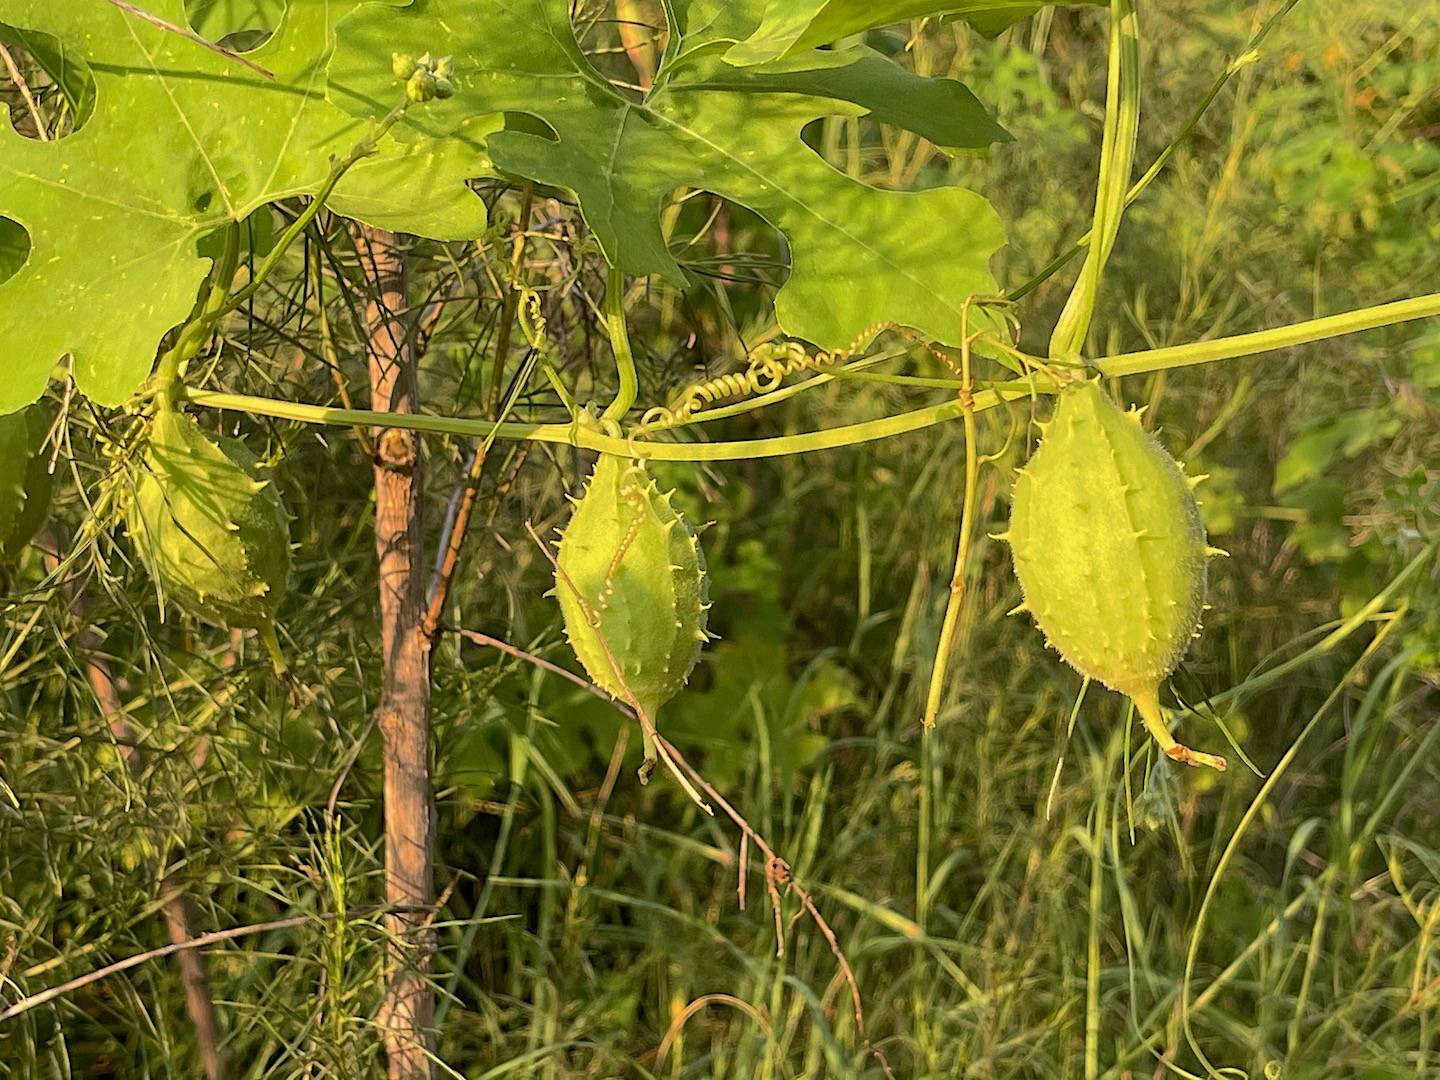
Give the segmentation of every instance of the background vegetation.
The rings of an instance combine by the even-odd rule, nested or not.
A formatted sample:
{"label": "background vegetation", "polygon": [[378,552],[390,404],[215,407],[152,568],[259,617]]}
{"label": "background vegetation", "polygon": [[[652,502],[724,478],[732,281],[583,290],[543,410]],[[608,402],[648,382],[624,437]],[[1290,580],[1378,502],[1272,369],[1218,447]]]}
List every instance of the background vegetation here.
{"label": "background vegetation", "polygon": [[[1010,470],[1033,444],[1028,405],[984,415],[983,445],[1004,454],[981,474],[976,572],[931,756],[921,757],[920,718],[950,573],[964,462],[958,425],[818,455],[660,470],[705,534],[719,640],[662,721],[668,735],[789,861],[832,923],[861,987],[868,1036],[900,1077],[1150,1076],[1227,1066],[1254,1077],[1423,1077],[1440,1072],[1439,621],[1433,557],[1339,642],[1324,636],[1362,608],[1435,538],[1440,501],[1440,331],[1424,324],[1120,384],[1176,455],[1211,478],[1202,489],[1217,561],[1206,628],[1174,685],[1196,703],[1309,648],[1309,661],[1275,684],[1186,721],[1187,740],[1222,749],[1218,715],[1263,775],[1182,773],[1153,757],[1114,694],[1092,692],[1066,738],[1079,680],[1010,609],[1019,597],[1001,544]],[[0,983],[7,1001],[166,943],[165,905],[183,895],[195,933],[292,919],[205,953],[232,1075],[369,1077],[381,1067],[373,1016],[383,990],[375,582],[367,451],[347,431],[221,415],[218,425],[275,464],[298,542],[296,587],[280,613],[283,648],[312,701],[294,703],[255,643],[164,614],[122,534],[86,532],[94,484],[126,442],[126,416],[69,402],[52,528],[9,572],[0,664]],[[880,1076],[882,1064],[863,1050],[831,947],[786,898],[782,956],[753,851],[741,910],[735,829],[699,813],[668,779],[637,784],[638,738],[613,710],[535,665],[448,633],[434,655],[440,879],[440,1058],[458,1076]],[[1098,354],[1231,334],[1434,289],[1440,266],[1440,10],[1377,0],[1302,0],[1226,87],[1123,228],[1090,341]],[[965,182],[995,202],[1013,235],[995,268],[1004,285],[1020,284],[1088,228],[1105,79],[1104,12],[1045,12],[990,42],[959,24],[909,24],[869,37],[921,73],[952,73],[977,89],[1016,139],[985,154],[951,156],[869,120],[817,121],[810,142],[836,166],[884,187]],[[700,373],[727,371],[772,330],[767,297],[785,273],[785,251],[763,223],[702,193],[680,192],[669,212],[672,247],[696,282],[685,291],[635,283],[628,296],[646,403]],[[337,405],[364,382],[358,315],[368,289],[343,222],[321,217],[276,283],[230,319],[211,363],[213,385]],[[523,192],[490,181],[494,234],[480,244],[410,246],[412,314],[430,330],[421,397],[431,411],[481,413],[496,386],[531,415],[566,417],[533,361],[524,334],[495,362]],[[570,667],[543,557],[525,533],[559,524],[589,458],[536,443],[501,447],[487,462],[476,529],[444,620]],[[0,1024],[0,1071],[18,1076],[188,1076],[200,1069],[179,967],[157,958]],[[548,358],[579,400],[608,399],[613,368],[598,315],[606,277],[595,243],[559,192],[535,190],[519,274],[539,295]],[[1164,149],[1273,4],[1183,0],[1148,6],[1142,163]],[[724,426],[727,438],[810,429],[939,399],[932,391],[840,380]],[[466,441],[427,438],[429,535],[440,532],[474,450]],[[576,12],[584,43],[619,78],[636,78],[609,9]],[[1023,340],[1041,352],[1073,274],[1060,274],[1026,301]],[[206,5],[209,35],[273,25],[274,6]],[[45,559],[82,536],[72,584],[57,589]],[[287,210],[251,222],[250,246],[262,252]],[[115,680],[122,724],[96,687],[95,656]],[[916,808],[928,779],[935,817],[927,832]],[[907,371],[944,374],[921,350]]]}

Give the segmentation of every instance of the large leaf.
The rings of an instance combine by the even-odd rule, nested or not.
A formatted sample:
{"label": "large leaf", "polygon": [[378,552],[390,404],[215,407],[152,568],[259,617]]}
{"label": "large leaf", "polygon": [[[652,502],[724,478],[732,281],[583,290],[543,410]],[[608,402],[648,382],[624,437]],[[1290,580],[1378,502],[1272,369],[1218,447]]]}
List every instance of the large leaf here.
{"label": "large leaf", "polygon": [[[97,0],[0,0],[0,20],[38,41],[53,40],[71,64],[87,64],[95,85],[94,110],[78,132],[49,143],[23,138],[0,115],[0,218],[14,219],[29,232],[29,253],[22,268],[0,284],[0,352],[7,370],[0,382],[0,414],[34,401],[62,355],[70,353],[78,387],[101,404],[118,404],[131,395],[148,374],[160,338],[189,313],[210,263],[195,250],[200,237],[274,199],[315,191],[327,176],[332,156],[343,156],[365,135],[367,121],[334,108],[324,97],[323,71],[337,17],[355,7],[352,0],[291,0],[277,33],[250,57],[276,75],[273,81],[222,55]],[[334,209],[382,227],[446,238],[474,236],[484,228],[483,204],[462,183],[487,169],[477,139],[499,122],[476,116],[458,138],[424,147],[387,139],[379,154],[351,170],[333,197]],[[173,23],[185,23],[183,0],[151,0],[146,10]],[[381,90],[387,111],[401,90]]]}
{"label": "large leaf", "polygon": [[[964,19],[985,35],[994,35],[1019,20],[1037,12],[1048,4],[1026,0],[768,0],[762,21],[752,34],[727,52],[727,59],[736,64],[760,63],[787,56],[876,27],[915,18],[942,15]],[[1065,0],[1070,4],[1103,4],[1106,0]]]}
{"label": "large leaf", "polygon": [[[999,218],[982,196],[956,187],[909,193],[879,191],[838,173],[804,145],[800,131],[815,118],[877,111],[946,145],[978,145],[1001,135],[976,103],[967,110],[956,89],[896,71],[882,87],[889,104],[836,64],[876,62],[874,54],[853,51],[844,62],[823,54],[744,72],[720,60],[718,46],[755,19],[749,4],[674,4],[681,21],[654,90],[641,102],[614,87],[592,67],[576,43],[565,0],[511,0],[478,5],[461,0],[418,0],[402,10],[371,3],[342,22],[331,70],[331,96],[361,114],[376,109],[388,91],[390,50],[453,53],[457,95],[405,120],[414,138],[442,138],[460,130],[468,116],[500,110],[539,118],[555,137],[512,129],[490,136],[487,146],[498,169],[572,190],[609,260],[626,271],[684,280],[661,229],[661,203],[679,188],[703,189],[745,205],[774,225],[790,241],[791,274],[776,300],[777,317],[788,332],[828,348],[850,345],[875,323],[898,321],[949,343],[959,341],[965,297],[996,290],[987,263],[1004,238]],[[961,105],[949,120],[921,106],[939,92]]]}
{"label": "large leaf", "polygon": [[702,83],[704,89],[770,93],[791,93],[854,103],[864,108],[875,119],[910,130],[947,149],[981,148],[1012,137],[992,119],[979,100],[960,82],[942,78],[919,78],[871,49],[861,47],[842,50],[808,52],[796,58],[778,60],[758,66],[736,67],[726,64],[713,65]]}

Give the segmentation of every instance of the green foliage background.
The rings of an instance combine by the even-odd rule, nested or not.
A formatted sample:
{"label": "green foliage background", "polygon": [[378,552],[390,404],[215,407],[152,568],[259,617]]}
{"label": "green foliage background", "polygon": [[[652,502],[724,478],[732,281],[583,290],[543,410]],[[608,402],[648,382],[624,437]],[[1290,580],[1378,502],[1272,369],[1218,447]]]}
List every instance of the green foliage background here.
{"label": "green foliage background", "polygon": [[[900,1077],[1204,1074],[1176,1007],[1193,937],[1190,1031],[1209,1061],[1260,1077],[1418,1077],[1440,1070],[1440,807],[1434,719],[1440,700],[1440,609],[1429,564],[1379,620],[1223,719],[1261,769],[1285,765],[1266,801],[1243,767],[1217,778],[1153,764],[1114,695],[1092,693],[1065,745],[1078,680],[1009,609],[1019,600],[1002,545],[1008,478],[1032,437],[1022,406],[985,415],[983,438],[1006,455],[982,476],[976,574],[933,755],[938,831],[917,905],[919,719],[953,556],[963,457],[957,424],[841,452],[660,471],[704,533],[719,641],[664,718],[666,732],[789,861],[837,930],[863,992],[868,1032]],[[376,618],[369,461],[347,431],[204,414],[275,465],[297,543],[295,590],[279,612],[283,645],[315,703],[296,708],[255,644],[165,613],[122,535],[86,535],[89,501],[127,439],[126,417],[76,402],[58,462],[54,535],[80,536],[75,595],[48,589],[39,545],[10,569],[0,665],[0,1002],[165,943],[160,905],[183,888],[198,932],[313,914],[317,918],[206,953],[236,1076],[375,1076],[382,953]],[[441,1058],[460,1076],[871,1076],[829,946],[807,921],[788,929],[782,958],[753,861],[745,911],[737,906],[735,831],[702,815],[666,780],[636,784],[637,732],[611,757],[623,725],[613,710],[538,669],[447,635],[435,656],[440,883]],[[1233,81],[1123,227],[1090,341],[1100,354],[1230,334],[1434,289],[1440,267],[1440,16],[1424,4],[1304,1]],[[1300,651],[1378,592],[1435,532],[1440,500],[1440,333],[1422,325],[1121,384],[1205,485],[1207,524],[1231,558],[1213,567],[1213,611],[1174,687],[1192,702],[1240,682],[1259,664]],[[993,202],[1011,237],[991,268],[1003,286],[1020,282],[1088,227],[1105,82],[1103,12],[1047,11],[990,40],[950,20],[872,31],[864,43],[922,74],[953,74],[993,108],[1014,141],[952,155],[871,117],[829,116],[805,128],[817,154],[880,188],[972,187]],[[702,194],[666,205],[667,249],[691,281],[631,288],[644,403],[700,371],[729,371],[768,327],[786,248],[753,214]],[[203,360],[214,386],[319,402],[364,382],[354,315],[367,289],[340,221],[325,222]],[[568,665],[543,559],[523,530],[557,525],[588,467],[585,456],[537,444],[496,453],[481,490],[496,510],[477,523],[448,619]],[[161,959],[0,1023],[0,1071],[19,1076],[194,1076],[198,1065],[176,968]],[[478,413],[484,402],[518,193],[486,180],[492,244],[413,243],[413,303],[449,298],[424,362],[422,398],[433,411]],[[613,370],[595,314],[605,281],[598,240],[559,191],[539,190],[529,265],[557,368],[582,398],[607,399]],[[1161,150],[1269,5],[1190,0],[1149,9],[1140,161]],[[724,426],[728,438],[806,430],[916,405],[911,389],[836,383]],[[128,770],[86,673],[89,649],[108,658],[144,767]],[[462,441],[427,439],[432,537],[469,460]],[[1040,351],[1072,274],[1030,298],[1023,341]],[[592,5],[581,44],[624,77],[613,28]],[[534,415],[565,418],[538,378],[518,399]],[[295,211],[284,203],[250,232],[258,249]],[[1220,748],[1219,728],[1192,716],[1182,736]]]}

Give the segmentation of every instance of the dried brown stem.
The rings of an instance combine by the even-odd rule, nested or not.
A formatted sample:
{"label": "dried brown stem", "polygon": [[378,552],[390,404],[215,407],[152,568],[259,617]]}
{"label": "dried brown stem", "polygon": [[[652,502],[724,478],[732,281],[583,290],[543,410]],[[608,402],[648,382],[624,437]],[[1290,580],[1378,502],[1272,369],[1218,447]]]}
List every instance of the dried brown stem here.
{"label": "dried brown stem", "polygon": [[108,0],[113,6],[150,24],[243,65],[272,81],[275,77],[272,72],[241,54],[222,45],[210,41],[188,29],[175,24],[152,14],[125,0]]}
{"label": "dried brown stem", "polygon": [[818,909],[809,893],[793,878],[789,864],[775,853],[768,843],[730,803],[664,737],[657,734],[656,740],[668,757],[686,773],[696,786],[720,807],[750,841],[754,843],[766,858],[766,882],[774,908],[777,926],[777,938],[783,939],[780,922],[780,887],[795,895],[827,941],[850,991],[857,1031],[862,1041],[879,1063],[887,1076],[894,1077],[882,1050],[871,1044],[866,1034],[863,1007],[857,979],[835,933]]}
{"label": "dried brown stem", "polygon": [[[425,633],[433,639],[437,632],[468,530],[490,444],[486,440],[477,446],[470,463],[459,507],[444,543],[445,554],[433,586],[423,623]],[[503,367],[509,351],[517,309],[519,293],[513,287],[506,293],[496,338],[494,361],[487,408],[491,419],[499,419]],[[512,277],[518,277],[524,259],[525,241],[533,200],[532,185],[526,183],[518,226],[513,245],[511,267]]]}
{"label": "dried brown stem", "polygon": [[[384,745],[385,899],[394,912],[388,919],[387,987],[377,1021],[383,1032],[390,1080],[428,1080],[432,1076],[434,991],[428,978],[435,936],[416,912],[430,910],[434,895],[433,869],[434,825],[429,754],[431,640],[423,628],[421,497],[421,446],[417,434],[390,427],[374,432],[375,534],[379,576],[383,675],[377,719]],[[395,235],[357,224],[352,235],[373,292],[365,312],[372,410],[408,414],[418,411],[416,360],[408,328],[398,313],[406,307],[404,259]]]}
{"label": "dried brown stem", "polygon": [[568,680],[601,700],[614,705],[621,712],[633,719],[635,715],[632,709],[623,703],[614,700],[608,692],[559,665],[527,652],[500,639],[473,630],[443,627],[439,629],[452,631],[466,640],[479,645],[494,648],[511,656],[532,664]]}
{"label": "dried brown stem", "polygon": [[[17,1001],[0,1012],[0,1023],[113,975],[173,954],[182,954],[244,937],[298,927],[315,920],[328,920],[338,917],[334,912],[319,912],[211,932],[127,957]],[[392,909],[349,908],[348,916]]]}
{"label": "dried brown stem", "polygon": [[0,42],[0,58],[12,82],[20,94],[34,123],[36,135],[40,141],[49,142],[51,137],[45,126],[42,114],[28,84],[9,50],[4,44]]}
{"label": "dried brown stem", "polygon": [[184,893],[178,890],[162,906],[171,945],[178,947],[177,962],[185,992],[187,1011],[195,1031],[205,1075],[210,1080],[222,1080],[228,1074],[225,1056],[221,1048],[221,1037],[204,957],[196,950],[186,947],[192,938],[189,904]]}
{"label": "dried brown stem", "polygon": [[[578,684],[637,719],[654,741],[660,757],[683,787],[704,810],[713,813],[709,805],[696,793],[697,789],[719,805],[741,831],[739,902],[744,907],[749,843],[753,842],[765,858],[765,877],[775,922],[778,956],[784,956],[785,927],[783,922],[781,888],[797,897],[803,910],[815,923],[827,941],[850,993],[858,1035],[889,1078],[894,1076],[882,1049],[871,1044],[866,1034],[862,998],[854,972],[833,930],[820,912],[809,892],[794,879],[789,865],[748,822],[671,743],[657,732],[631,694],[631,710],[578,676],[499,640],[471,632],[459,631],[466,636],[552,671]],[[531,538],[554,567],[563,587],[571,588],[584,609],[587,604],[558,565],[552,552],[527,521],[526,528]],[[620,671],[602,634],[601,641],[615,670]],[[607,788],[614,780],[607,776]]]}

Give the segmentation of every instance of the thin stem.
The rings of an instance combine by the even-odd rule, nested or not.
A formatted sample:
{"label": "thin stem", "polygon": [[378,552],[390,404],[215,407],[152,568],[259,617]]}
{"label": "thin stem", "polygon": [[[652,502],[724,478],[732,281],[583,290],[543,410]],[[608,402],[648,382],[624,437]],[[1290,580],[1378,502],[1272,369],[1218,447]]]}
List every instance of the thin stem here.
{"label": "thin stem", "polygon": [[[130,956],[15,1002],[0,1012],[0,1021],[5,1021],[110,976],[179,952],[204,948],[245,937],[300,927],[312,922],[335,919],[337,912],[318,912],[206,933],[182,942],[176,942]],[[353,909],[351,914],[391,912],[397,909],[373,907]]]}
{"label": "thin stem", "polygon": [[293,222],[282,234],[256,271],[251,282],[232,297],[213,317],[217,319],[241,307],[260,289],[294,242],[322,209],[340,181],[355,164],[376,152],[379,141],[404,114],[411,102],[405,97],[380,121],[343,157],[333,161],[331,169],[320,189]]}
{"label": "thin stem", "polygon": [[622,270],[611,267],[608,276],[605,303],[606,324],[616,364],[619,383],[615,397],[603,413],[602,419],[620,422],[634,404],[638,393],[638,382],[632,349],[630,344],[624,309],[624,283]]}
{"label": "thin stem", "polygon": [[38,139],[43,142],[51,142],[51,136],[46,127],[43,116],[27,82],[7,47],[0,41],[0,58],[12,82],[16,87],[32,118]]}
{"label": "thin stem", "polygon": [[[622,455],[633,453],[631,442],[574,424],[496,423],[486,420],[341,409],[217,391],[181,388],[180,397],[195,404],[308,423],[345,426],[358,424],[444,434],[485,437],[493,431],[495,437],[555,443]],[[1107,377],[1132,374],[1238,358],[1440,314],[1440,292],[1273,329],[1211,341],[1105,357],[1094,364]],[[715,461],[766,458],[843,447],[913,432],[964,417],[965,407],[953,400],[874,420],[791,436],[724,442],[689,444],[646,442],[646,457],[659,461]],[[1039,377],[1013,380],[975,393],[971,408],[977,413],[1040,393],[1052,393],[1057,389],[1051,381]]]}
{"label": "thin stem", "polygon": [[240,53],[221,44],[210,41],[188,29],[154,15],[124,0],[108,0],[113,6],[158,28],[225,57],[247,67],[268,79],[274,80],[275,76],[272,72]]}
{"label": "thin stem", "polygon": [[1288,678],[1293,672],[1309,664],[1318,657],[1328,653],[1371,620],[1378,618],[1396,590],[1408,577],[1436,555],[1440,541],[1432,541],[1414,557],[1384,589],[1332,631],[1323,639],[1301,653],[1260,673],[1251,675],[1235,686],[1208,699],[1207,707],[1217,709],[1245,699]]}
{"label": "thin stem", "polygon": [[[138,775],[145,762],[102,645],[102,637],[89,620],[89,604],[76,579],[62,580],[62,589],[68,593],[70,608],[80,627],[74,640],[84,652],[84,665],[97,705],[106,720],[117,750],[131,775]],[[179,952],[177,962],[185,992],[187,1014],[191,1021],[206,1080],[224,1080],[229,1072],[204,957],[189,949]],[[162,890],[170,895],[160,905],[172,944],[181,947],[192,938],[190,913],[183,885],[162,868]],[[53,527],[42,546],[45,563],[51,574],[59,572],[63,563],[58,527]],[[151,842],[162,855],[166,848],[164,832],[157,830]]]}
{"label": "thin stem", "polygon": [[[497,438],[528,440],[572,446],[622,456],[634,454],[634,444],[629,439],[604,435],[599,431],[576,424],[552,424],[505,422],[414,414],[389,414],[281,401],[264,397],[184,388],[181,396],[190,403],[295,421],[340,426],[359,424],[440,434],[484,437],[493,430]],[[842,447],[913,432],[962,417],[963,410],[956,401],[950,401],[880,419],[792,436],[710,443],[644,442],[646,458],[657,461],[716,461],[766,458]],[[1004,403],[1030,397],[1036,391],[1053,392],[1053,384],[1037,379],[1034,384],[1019,380],[975,394],[974,410],[979,413]]]}
{"label": "thin stem", "polygon": [[948,662],[964,599],[978,485],[977,428],[972,396],[968,388],[970,380],[970,351],[967,345],[962,352],[962,379],[968,386],[961,391],[965,437],[965,461],[964,492],[955,560],[950,585],[948,602],[933,664],[923,721],[926,734],[935,726],[941,702]]}
{"label": "thin stem", "polygon": [[[929,872],[931,837],[933,826],[933,789],[935,785],[933,734],[941,702],[949,658],[964,599],[978,478],[977,428],[975,420],[970,341],[968,333],[961,349],[961,385],[959,403],[963,410],[965,453],[964,491],[956,554],[949,591],[949,597],[933,662],[922,726],[921,769],[918,812],[916,904],[917,921],[923,928],[927,925],[930,893]],[[967,299],[964,322],[968,325],[969,303]]]}
{"label": "thin stem", "polygon": [[1113,377],[1207,363],[1282,349],[1440,314],[1440,292],[1347,312],[1270,329],[1217,339],[1112,356],[1096,360],[1095,365],[1104,376]]}
{"label": "thin stem", "polygon": [[[433,639],[437,632],[468,530],[485,464],[495,437],[493,423],[491,433],[474,449],[456,515],[443,544],[444,554],[439,572],[432,587],[422,625],[424,632]],[[519,296],[518,284],[525,251],[525,241],[533,200],[533,186],[527,182],[511,259],[512,281],[506,296],[497,333],[488,407],[489,414],[495,421],[507,414],[528,381],[529,373],[517,381],[511,398],[502,409],[500,400],[503,368],[508,355]]]}
{"label": "thin stem", "polygon": [[533,207],[533,184],[528,180],[524,186],[518,225],[511,256],[511,280],[505,296],[496,338],[495,355],[487,397],[489,414],[492,419],[499,417],[505,362],[508,356],[520,298],[520,273],[524,258],[526,238]]}
{"label": "thin stem", "polygon": [[632,719],[636,719],[634,711],[628,704],[612,697],[608,692],[561,666],[517,647],[501,639],[465,628],[440,626],[440,630],[452,632],[473,644],[491,648],[550,672],[573,683],[600,700],[609,704],[624,715]]}
{"label": "thin stem", "polygon": [[[433,586],[422,622],[422,631],[434,639],[450,589],[473,511],[484,466],[496,437],[499,420],[490,423],[490,429],[473,453],[459,507],[444,543],[445,553]],[[533,376],[537,358],[533,353],[522,370],[500,412],[501,416],[507,415]],[[491,496],[497,502],[506,493],[503,486]]]}
{"label": "thin stem", "polygon": [[863,1044],[876,1059],[887,1077],[893,1077],[889,1064],[880,1048],[871,1044],[867,1034],[862,1000],[858,981],[836,935],[818,909],[809,893],[792,875],[788,862],[779,857],[763,836],[705,778],[679,751],[662,736],[656,735],[657,742],[668,755],[731,820],[760,851],[765,858],[766,879],[777,919],[778,955],[783,955],[783,932],[779,929],[780,885],[795,895],[827,941],[836,960],[850,993],[857,1033]]}

